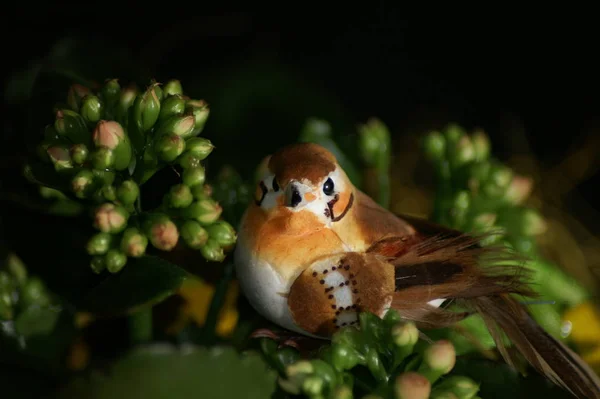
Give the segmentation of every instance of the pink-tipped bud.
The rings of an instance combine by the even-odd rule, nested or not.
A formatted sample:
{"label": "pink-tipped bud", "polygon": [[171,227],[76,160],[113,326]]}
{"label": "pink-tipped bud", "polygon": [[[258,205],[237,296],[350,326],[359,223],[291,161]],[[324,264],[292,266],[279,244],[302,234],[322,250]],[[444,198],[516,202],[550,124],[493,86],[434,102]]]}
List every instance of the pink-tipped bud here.
{"label": "pink-tipped bud", "polygon": [[528,198],[532,191],[533,187],[533,179],[528,177],[522,176],[514,176],[508,187],[505,195],[507,200],[516,205],[520,205]]}
{"label": "pink-tipped bud", "polygon": [[425,399],[429,398],[431,391],[431,384],[426,377],[416,372],[406,372],[401,374],[396,378],[394,388],[396,399]]}
{"label": "pink-tipped bud", "polygon": [[126,210],[121,206],[110,203],[106,203],[98,207],[95,214],[94,223],[95,227],[101,231],[114,234],[123,231],[127,225],[128,217],[129,216]]}
{"label": "pink-tipped bud", "polygon": [[97,123],[96,128],[93,133],[93,140],[96,146],[101,147],[105,147],[111,149],[115,149],[124,138],[125,134],[123,127],[119,123],[115,121],[110,121],[102,120]]}

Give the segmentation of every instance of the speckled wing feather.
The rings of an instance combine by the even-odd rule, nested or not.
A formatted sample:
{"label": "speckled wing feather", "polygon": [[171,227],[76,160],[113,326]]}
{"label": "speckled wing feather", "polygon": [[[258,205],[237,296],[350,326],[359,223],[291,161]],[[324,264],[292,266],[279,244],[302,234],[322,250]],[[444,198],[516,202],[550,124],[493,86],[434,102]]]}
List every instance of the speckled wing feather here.
{"label": "speckled wing feather", "polygon": [[288,297],[288,305],[295,323],[304,330],[312,334],[324,337],[329,337],[342,326],[358,324],[358,313],[366,311],[373,313],[381,317],[385,314],[392,300],[394,292],[394,267],[377,256],[370,254],[348,252],[321,257],[311,264],[292,284]]}

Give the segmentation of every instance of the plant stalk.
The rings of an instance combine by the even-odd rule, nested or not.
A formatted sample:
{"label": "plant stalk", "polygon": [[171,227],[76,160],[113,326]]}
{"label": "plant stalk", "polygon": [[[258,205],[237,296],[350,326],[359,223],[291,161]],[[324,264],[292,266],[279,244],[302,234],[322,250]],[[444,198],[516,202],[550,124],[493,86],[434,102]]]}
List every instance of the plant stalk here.
{"label": "plant stalk", "polygon": [[132,344],[137,345],[147,343],[152,340],[153,325],[152,324],[152,306],[147,306],[137,311],[129,316],[129,321],[130,339]]}
{"label": "plant stalk", "polygon": [[233,262],[228,261],[224,266],[223,276],[217,285],[212,299],[210,305],[202,333],[202,342],[207,345],[213,343],[216,335],[216,326],[218,321],[218,317],[223,306],[230,281],[232,280],[234,268]]}

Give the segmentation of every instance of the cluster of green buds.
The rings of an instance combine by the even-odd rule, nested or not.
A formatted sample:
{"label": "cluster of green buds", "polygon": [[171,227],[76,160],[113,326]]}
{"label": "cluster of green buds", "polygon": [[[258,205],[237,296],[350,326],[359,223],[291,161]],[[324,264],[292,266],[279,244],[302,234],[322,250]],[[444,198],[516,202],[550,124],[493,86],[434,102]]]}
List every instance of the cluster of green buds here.
{"label": "cluster of green buds", "polygon": [[[105,270],[116,274],[126,265],[128,257],[143,257],[149,244],[158,250],[170,251],[177,245],[181,236],[188,246],[199,251],[208,261],[223,261],[226,251],[235,243],[236,233],[230,225],[221,219],[222,207],[212,197],[212,188],[205,182],[206,174],[203,162],[215,148],[209,140],[200,136],[209,115],[208,103],[184,95],[181,83],[175,79],[163,84],[153,82],[142,92],[134,85],[122,88],[116,79],[110,79],[98,91],[76,84],[69,89],[66,104],[57,106],[55,123],[46,127],[43,142],[38,146],[41,159],[54,166],[54,171],[65,184],[64,192],[89,207],[93,215],[93,225],[99,231],[89,239],[87,250],[92,257],[91,267],[97,274]],[[179,170],[180,180],[164,196],[163,204],[155,209],[142,209],[141,186],[165,166]]]}
{"label": "cluster of green buds", "polygon": [[[330,344],[320,348],[316,357],[310,359],[301,359],[297,350],[288,346],[278,347],[276,342],[268,338],[262,338],[261,347],[267,359],[280,373],[279,385],[283,391],[293,395],[299,395],[310,398],[323,398],[342,399],[358,397],[367,398],[390,398],[405,399],[448,398],[471,399],[477,398],[479,385],[469,378],[450,374],[456,362],[456,355],[452,342],[441,340],[430,344],[421,352],[414,350],[419,338],[419,333],[414,323],[402,321],[396,311],[391,311],[382,319],[370,313],[360,313],[359,318],[359,326],[347,326],[334,333]],[[367,374],[363,373],[364,368],[368,370]]]}
{"label": "cluster of green buds", "polygon": [[[433,165],[436,173],[436,191],[432,221],[463,231],[483,235],[482,245],[500,245],[527,256],[532,260],[523,265],[533,271],[534,286],[544,300],[556,301],[558,305],[547,303],[532,305],[530,310],[538,322],[549,332],[555,336],[560,337],[561,326],[560,309],[565,305],[573,306],[585,299],[587,295],[584,289],[556,265],[542,259],[536,245],[536,237],[545,231],[547,224],[538,210],[526,204],[533,188],[533,180],[529,177],[519,175],[514,170],[493,157],[489,137],[479,129],[470,134],[456,124],[450,124],[440,131],[431,131],[423,138],[423,149],[426,156]],[[482,320],[476,316],[463,321],[461,325],[488,347],[494,347],[493,341]],[[457,338],[456,342],[465,340]]]}
{"label": "cluster of green buds", "polygon": [[436,221],[463,231],[482,233],[501,228],[509,242],[521,249],[525,249],[524,242],[530,243],[538,235],[545,231],[546,225],[543,218],[536,209],[523,205],[532,192],[533,182],[531,178],[518,175],[509,167],[490,156],[491,145],[488,136],[482,131],[476,131],[470,135],[457,125],[451,123],[442,132],[434,131],[425,136],[424,149],[428,159],[434,163],[436,169],[440,191],[436,197],[436,208],[435,217]]}
{"label": "cluster of green buds", "polygon": [[[51,329],[57,319],[53,317],[48,318],[44,312],[56,305],[54,297],[39,277],[30,275],[22,261],[14,253],[10,253],[0,267],[0,322],[7,322],[11,323],[16,333],[23,335],[35,334],[41,332],[40,330]],[[56,312],[52,312],[52,316],[56,317]]]}

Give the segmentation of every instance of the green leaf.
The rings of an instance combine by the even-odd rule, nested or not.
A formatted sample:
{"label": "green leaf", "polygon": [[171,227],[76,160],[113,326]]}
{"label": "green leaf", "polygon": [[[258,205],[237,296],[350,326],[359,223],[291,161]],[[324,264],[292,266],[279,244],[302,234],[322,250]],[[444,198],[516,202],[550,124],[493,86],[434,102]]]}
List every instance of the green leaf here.
{"label": "green leaf", "polygon": [[269,398],[275,390],[276,374],[275,370],[270,370],[258,354],[239,355],[232,347],[214,347],[210,349],[195,347],[188,347],[178,350],[170,346],[155,345],[150,347],[135,350],[116,362],[108,372],[102,375],[97,374],[87,378],[81,377],[73,381],[59,393],[58,398],[116,399],[140,397],[145,399],[172,398],[234,398],[257,399]]}
{"label": "green leaf", "polygon": [[56,307],[31,305],[18,314],[14,324],[17,332],[24,337],[28,337],[36,335],[42,335],[50,333],[54,328],[60,315],[61,309]]}
{"label": "green leaf", "polygon": [[174,293],[189,275],[185,270],[161,258],[149,255],[139,258],[130,258],[121,272],[109,276],[103,281],[92,289],[83,299],[80,305],[82,309],[98,313],[111,312],[121,313],[140,306],[158,303]]}
{"label": "green leaf", "polygon": [[533,371],[526,378],[512,369],[506,364],[483,359],[478,359],[458,358],[451,375],[463,375],[471,378],[478,383],[480,383],[480,389],[479,396],[488,399],[503,399],[507,398],[516,399],[525,399],[537,397],[542,397],[545,399],[569,399],[573,397],[568,393]]}

